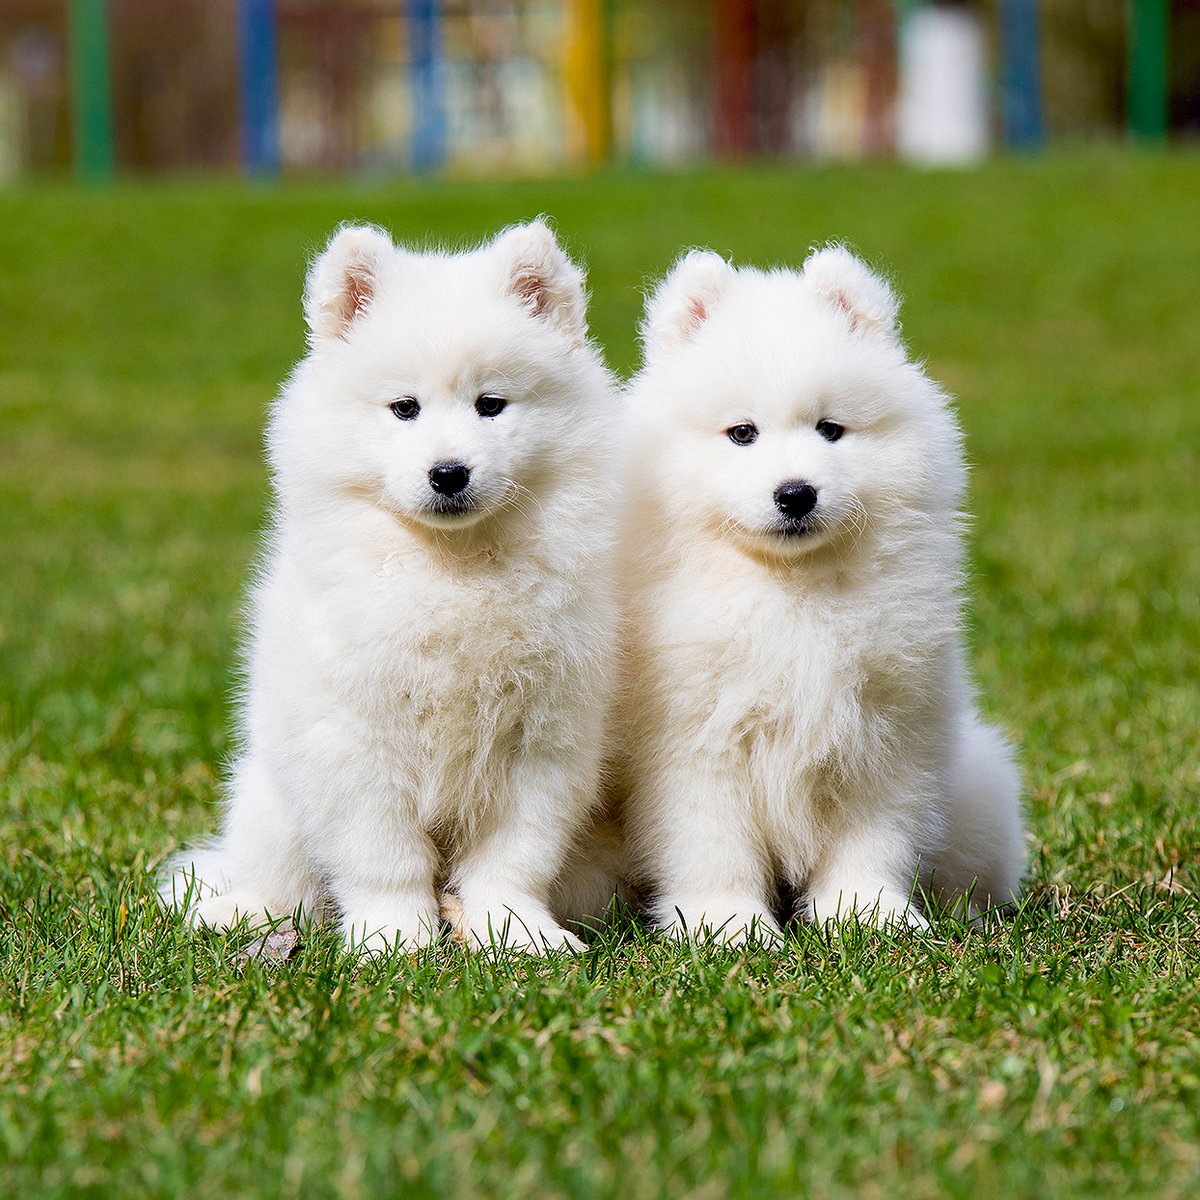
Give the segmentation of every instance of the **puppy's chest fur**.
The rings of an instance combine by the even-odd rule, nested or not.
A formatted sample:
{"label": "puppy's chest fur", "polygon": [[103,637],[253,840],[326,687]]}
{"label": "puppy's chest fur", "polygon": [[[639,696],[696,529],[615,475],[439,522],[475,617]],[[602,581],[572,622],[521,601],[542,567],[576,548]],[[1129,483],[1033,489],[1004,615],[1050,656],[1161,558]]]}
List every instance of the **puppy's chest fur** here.
{"label": "puppy's chest fur", "polygon": [[445,744],[465,725],[477,740],[485,727],[494,735],[512,731],[531,713],[538,689],[560,672],[565,643],[563,627],[564,587],[560,580],[502,563],[484,562],[468,570],[432,572],[410,564],[386,564],[360,596],[332,595],[326,601],[335,633],[329,661],[338,689],[383,727],[399,721]]}
{"label": "puppy's chest fur", "polygon": [[697,729],[704,752],[719,754],[768,809],[803,794],[816,801],[834,794],[842,782],[876,776],[926,718],[931,675],[936,673],[953,620],[953,598],[948,599],[949,614],[927,611],[926,620],[894,594],[877,596],[864,589],[811,588],[780,579],[756,579],[753,587],[735,576],[717,586],[698,587],[679,575],[665,585],[657,611],[672,614],[650,637],[661,668],[654,673],[678,686],[657,696],[669,727]]}
{"label": "puppy's chest fur", "polygon": [[293,659],[305,663],[295,684],[305,695],[296,698],[316,722],[333,721],[382,772],[420,800],[429,817],[496,792],[516,756],[532,745],[556,745],[570,721],[569,683],[592,639],[579,587],[569,575],[547,569],[540,556],[525,554],[520,562],[496,554],[463,563],[434,563],[416,551],[366,559],[349,552],[301,576],[296,564],[284,564],[280,592],[294,602],[301,577],[306,601],[290,613]]}

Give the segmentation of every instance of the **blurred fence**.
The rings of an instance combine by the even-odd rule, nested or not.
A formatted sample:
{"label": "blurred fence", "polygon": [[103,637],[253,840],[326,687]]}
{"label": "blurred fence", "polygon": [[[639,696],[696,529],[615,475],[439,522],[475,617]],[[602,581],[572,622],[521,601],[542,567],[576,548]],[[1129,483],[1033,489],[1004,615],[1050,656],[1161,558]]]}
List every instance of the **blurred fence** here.
{"label": "blurred fence", "polygon": [[436,169],[485,174],[541,171],[615,161],[660,164],[720,157],[861,157],[904,153],[927,158],[970,158],[996,145],[1200,130],[1200,0],[992,0],[952,4],[899,0],[168,0],[0,0],[0,179],[66,171],[100,179],[116,171],[395,172]]}

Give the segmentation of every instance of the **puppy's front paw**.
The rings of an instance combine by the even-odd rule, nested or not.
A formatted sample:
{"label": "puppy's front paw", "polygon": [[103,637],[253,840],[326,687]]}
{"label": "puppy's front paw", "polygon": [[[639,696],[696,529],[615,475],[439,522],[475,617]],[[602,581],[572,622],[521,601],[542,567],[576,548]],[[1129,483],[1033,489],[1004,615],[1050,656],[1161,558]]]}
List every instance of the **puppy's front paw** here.
{"label": "puppy's front paw", "polygon": [[891,928],[926,929],[929,923],[906,894],[885,887],[864,896],[863,890],[847,892],[829,890],[811,895],[808,899],[808,914],[815,923],[825,923],[852,916],[864,923],[880,929]]}
{"label": "puppy's front paw", "polygon": [[780,928],[772,916],[752,901],[745,904],[732,906],[719,903],[700,905],[692,904],[662,905],[664,920],[659,927],[667,937],[681,941],[689,939],[713,941],[731,947],[738,947],[748,942],[771,943],[782,937]]}
{"label": "puppy's front paw", "polygon": [[585,949],[584,942],[557,924],[550,912],[525,909],[517,911],[505,906],[498,906],[470,911],[459,905],[453,924],[455,938],[471,949],[491,953],[550,954],[564,951],[579,952]]}
{"label": "puppy's front paw", "polygon": [[440,932],[440,923],[436,910],[383,911],[378,909],[349,911],[342,919],[342,931],[348,951],[373,955],[386,955],[395,952],[412,953],[436,941]]}
{"label": "puppy's front paw", "polygon": [[885,892],[881,894],[877,910],[873,910],[871,918],[883,927],[902,927],[910,929],[929,929],[929,923],[917,906],[906,895]]}

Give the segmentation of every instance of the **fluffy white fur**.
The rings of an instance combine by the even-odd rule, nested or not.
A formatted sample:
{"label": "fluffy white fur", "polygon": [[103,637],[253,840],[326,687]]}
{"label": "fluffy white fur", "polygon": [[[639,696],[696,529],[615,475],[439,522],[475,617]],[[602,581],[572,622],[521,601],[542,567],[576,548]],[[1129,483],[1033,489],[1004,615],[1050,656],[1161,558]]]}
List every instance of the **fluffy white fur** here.
{"label": "fluffy white fur", "polygon": [[[1015,898],[1024,866],[1018,777],[1010,747],[977,714],[961,636],[962,553],[959,511],[965,476],[960,434],[944,395],[907,356],[896,326],[897,302],[889,286],[843,248],[814,252],[800,272],[735,269],[714,253],[692,252],[681,260],[648,302],[644,325],[645,365],[631,387],[632,450],[621,567],[627,617],[619,779],[634,869],[651,889],[657,922],[675,932],[706,930],[732,940],[776,930],[778,886],[803,896],[803,912],[817,920],[856,912],[866,919],[924,921],[911,899],[918,874],[937,893],[970,897],[974,909]],[[787,483],[815,488],[816,506],[798,522],[786,522],[773,497]],[[753,424],[757,439],[734,445],[727,430]],[[840,440],[828,441],[816,428],[824,420],[845,426]]]}
{"label": "fluffy white fur", "polygon": [[[178,856],[160,890],[167,902],[190,904],[193,918],[213,926],[334,906],[348,941],[372,948],[421,946],[439,931],[439,893],[446,886],[457,931],[469,944],[528,949],[577,944],[551,912],[551,886],[568,903],[571,880],[554,881],[596,799],[615,615],[609,580],[612,511],[611,433],[618,425],[614,384],[586,335],[583,279],[543,222],[510,228],[481,249],[459,254],[406,251],[375,227],[344,227],[311,268],[304,299],[311,347],[274,404],[267,437],[276,495],[274,518],[251,597],[240,754],[232,773],[221,832],[211,846]],[[460,463],[471,473],[454,512],[431,486],[433,466]],[[484,417],[475,405],[486,394],[507,399],[503,412]],[[416,416],[400,420],[391,406],[406,396],[420,404]]]}

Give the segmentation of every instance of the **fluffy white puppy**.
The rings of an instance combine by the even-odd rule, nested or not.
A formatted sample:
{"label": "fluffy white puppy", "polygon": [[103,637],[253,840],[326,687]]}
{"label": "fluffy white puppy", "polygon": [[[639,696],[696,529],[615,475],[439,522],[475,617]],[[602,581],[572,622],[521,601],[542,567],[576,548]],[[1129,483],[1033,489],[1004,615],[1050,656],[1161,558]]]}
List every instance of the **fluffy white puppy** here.
{"label": "fluffy white puppy", "polygon": [[634,443],[621,568],[627,613],[620,782],[633,864],[652,892],[656,921],[676,932],[708,930],[730,939],[777,930],[777,887],[802,895],[806,914],[820,920],[853,912],[878,922],[924,920],[911,901],[918,872],[932,889],[970,897],[975,908],[1015,897],[1024,865],[1018,777],[1009,746],[977,716],[961,635],[962,552],[959,510],[965,478],[960,432],[943,394],[909,358],[897,332],[897,302],[888,286],[847,251],[835,247],[814,252],[801,271],[735,269],[711,251],[685,255],[648,302],[643,331],[646,360],[629,396]]}
{"label": "fluffy white puppy", "polygon": [[609,581],[613,499],[608,449],[616,421],[614,384],[586,333],[584,280],[543,222],[510,228],[481,249],[461,254],[412,252],[373,227],[343,227],[310,269],[304,303],[311,347],[273,405],[267,441],[276,495],[274,518],[251,597],[240,754],[233,768],[221,832],[212,845],[178,857],[159,890],[169,902],[194,901],[193,916],[209,926],[334,906],[348,942],[374,948],[423,945],[439,931],[439,890],[449,887],[456,926],[468,943],[528,949],[577,944],[551,912],[550,888],[596,800],[615,612]]}

